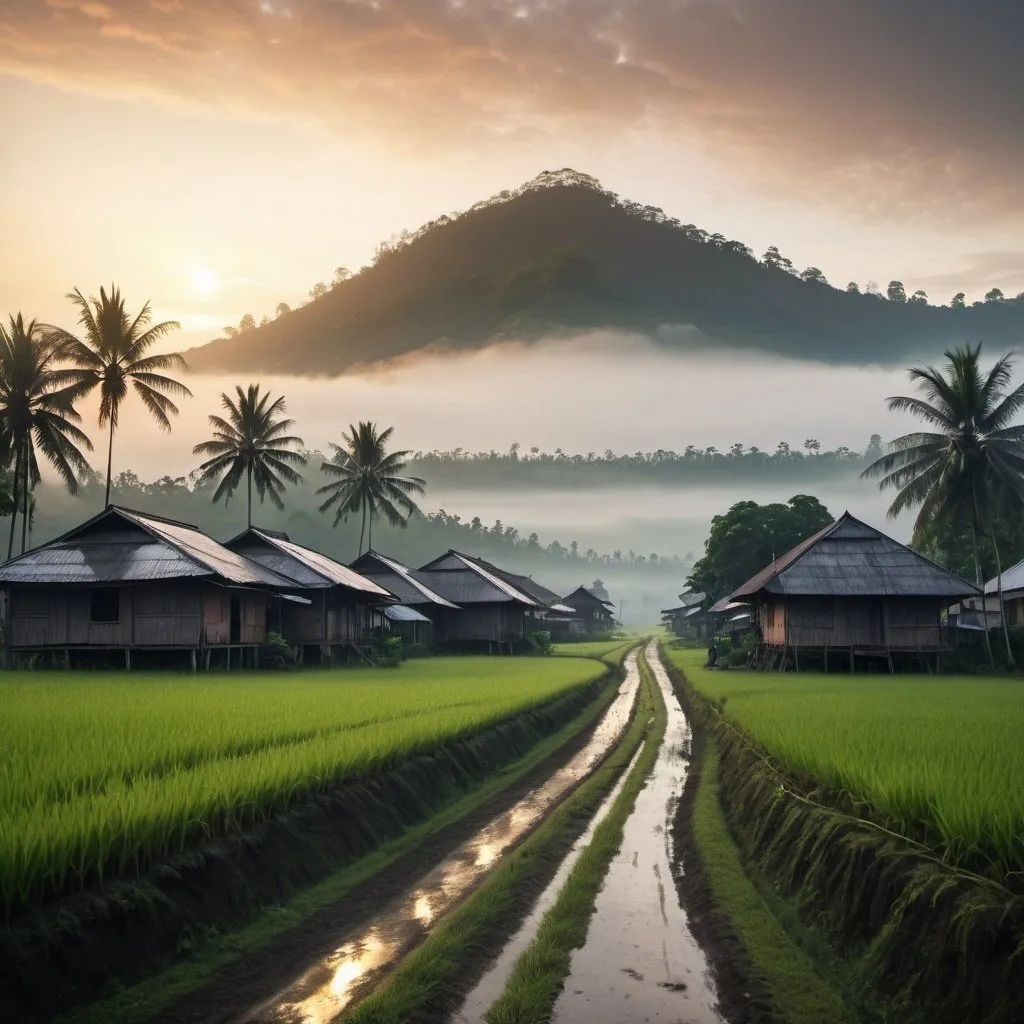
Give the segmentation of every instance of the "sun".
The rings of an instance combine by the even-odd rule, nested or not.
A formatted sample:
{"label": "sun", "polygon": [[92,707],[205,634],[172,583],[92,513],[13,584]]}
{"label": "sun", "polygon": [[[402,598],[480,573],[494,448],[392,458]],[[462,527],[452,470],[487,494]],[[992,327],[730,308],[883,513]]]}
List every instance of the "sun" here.
{"label": "sun", "polygon": [[194,266],[190,273],[190,283],[194,292],[203,296],[208,296],[218,290],[219,280],[215,272],[207,266]]}

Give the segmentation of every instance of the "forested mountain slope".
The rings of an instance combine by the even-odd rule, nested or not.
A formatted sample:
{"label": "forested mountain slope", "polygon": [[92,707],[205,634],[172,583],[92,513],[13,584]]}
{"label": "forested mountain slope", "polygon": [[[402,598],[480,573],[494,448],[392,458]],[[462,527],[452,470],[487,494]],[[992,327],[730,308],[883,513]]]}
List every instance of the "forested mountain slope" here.
{"label": "forested mountain slope", "polygon": [[[981,339],[998,348],[1017,342],[1024,333],[1024,298],[993,301],[954,308],[833,288],[815,273],[805,280],[778,253],[759,259],[744,245],[667,217],[661,210],[624,201],[584,174],[566,170],[547,172],[513,192],[505,192],[457,216],[441,218],[379,247],[374,263],[302,307],[281,314],[273,321],[189,351],[186,356],[193,370],[338,374],[357,364],[377,362],[436,345],[457,349],[479,347],[497,338],[535,338],[549,333],[603,327],[650,332],[663,325],[695,325],[717,343],[758,348],[781,354],[838,363],[900,360],[919,353],[934,355],[951,342]],[[661,332],[665,345],[682,344],[678,334]]]}

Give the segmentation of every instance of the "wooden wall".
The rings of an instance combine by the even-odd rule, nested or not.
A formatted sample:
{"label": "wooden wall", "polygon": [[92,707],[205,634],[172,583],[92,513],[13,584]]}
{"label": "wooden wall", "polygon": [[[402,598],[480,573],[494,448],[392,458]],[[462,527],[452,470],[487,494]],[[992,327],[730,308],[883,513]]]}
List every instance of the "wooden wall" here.
{"label": "wooden wall", "polygon": [[176,580],[121,586],[119,590],[119,621],[103,623],[89,621],[93,588],[58,587],[38,588],[12,587],[9,614],[10,646],[14,648],[70,647],[194,647],[230,643],[231,597],[239,601],[239,636],[235,642],[243,644],[262,643],[266,629],[266,594],[253,591],[230,591],[198,581]]}
{"label": "wooden wall", "polygon": [[485,604],[464,606],[458,611],[451,611],[446,625],[445,638],[450,641],[472,640],[506,642],[511,639],[521,639],[525,634],[525,610],[519,606],[511,604]]}
{"label": "wooden wall", "polygon": [[771,595],[760,604],[759,616],[763,642],[769,645],[814,648],[886,647],[894,649],[938,649],[941,645],[941,600],[928,598],[798,597],[783,598]]}

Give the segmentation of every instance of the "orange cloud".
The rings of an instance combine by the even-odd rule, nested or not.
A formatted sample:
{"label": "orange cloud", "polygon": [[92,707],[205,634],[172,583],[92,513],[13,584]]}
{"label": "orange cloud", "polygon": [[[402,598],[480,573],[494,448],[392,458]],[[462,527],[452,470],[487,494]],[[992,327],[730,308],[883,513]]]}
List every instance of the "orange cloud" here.
{"label": "orange cloud", "polygon": [[255,117],[309,121],[343,134],[364,133],[408,149],[490,145],[520,134],[599,134],[640,126],[666,134],[697,133],[722,155],[764,182],[806,194],[843,197],[870,213],[900,206],[942,216],[1024,212],[1017,183],[1024,152],[1024,124],[1016,107],[1024,91],[1024,66],[1016,51],[1024,32],[1024,6],[1014,0],[976,0],[970,5],[935,4],[926,0],[687,0],[244,0],[108,0],[11,0],[0,14],[0,71],[106,95],[132,95]]}

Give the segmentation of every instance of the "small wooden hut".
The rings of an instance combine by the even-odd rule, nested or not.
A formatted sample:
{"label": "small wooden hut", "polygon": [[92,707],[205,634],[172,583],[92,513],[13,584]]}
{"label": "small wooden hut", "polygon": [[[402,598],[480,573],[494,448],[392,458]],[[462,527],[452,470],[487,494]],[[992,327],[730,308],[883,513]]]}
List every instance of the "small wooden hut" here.
{"label": "small wooden hut", "polygon": [[364,657],[375,633],[385,626],[384,605],[395,600],[388,590],[350,568],[317,551],[292,542],[284,532],[250,528],[226,542],[226,547],[290,582],[290,588],[282,591],[279,612],[279,632],[290,645],[299,649],[302,662],[314,659],[329,663],[350,652]]}
{"label": "small wooden hut", "polygon": [[522,590],[486,568],[479,561],[450,549],[447,553],[421,567],[418,574],[432,590],[459,608],[448,616],[446,638],[450,643],[484,645],[490,650],[514,652],[516,645],[523,643],[528,627],[528,617],[540,609],[539,603]]}
{"label": "small wooden hut", "polygon": [[610,631],[615,627],[614,606],[608,598],[603,597],[592,588],[581,586],[563,599],[562,603],[574,609],[577,618],[582,621],[583,631],[587,634],[592,634]]}
{"label": "small wooden hut", "polygon": [[873,659],[891,671],[895,662],[926,664],[936,662],[945,645],[941,626],[943,610],[954,600],[979,595],[980,589],[847,513],[784,554],[713,607],[713,613],[738,600],[751,603],[760,637],[758,660],[763,667],[825,667],[838,662],[853,671],[858,658]]}
{"label": "small wooden hut", "polygon": [[[388,617],[391,630],[410,642],[423,643],[444,643],[448,638],[448,625],[452,616],[459,611],[458,605],[448,600],[432,589],[426,576],[393,558],[370,549],[349,565],[352,569],[392,594],[402,607],[407,607],[428,619],[432,626],[428,629],[398,624],[403,621],[400,613]],[[409,641],[409,633],[417,639]]]}
{"label": "small wooden hut", "polygon": [[265,639],[268,609],[274,594],[292,582],[229,549],[191,525],[118,507],[111,506],[71,531],[0,566],[0,584],[8,589],[7,650],[15,655],[46,652],[63,654],[65,662],[89,652],[123,652],[126,666],[131,667],[133,652],[176,651],[189,653],[194,667],[200,656],[207,667],[214,652],[219,652],[219,664],[257,664],[259,646]]}

